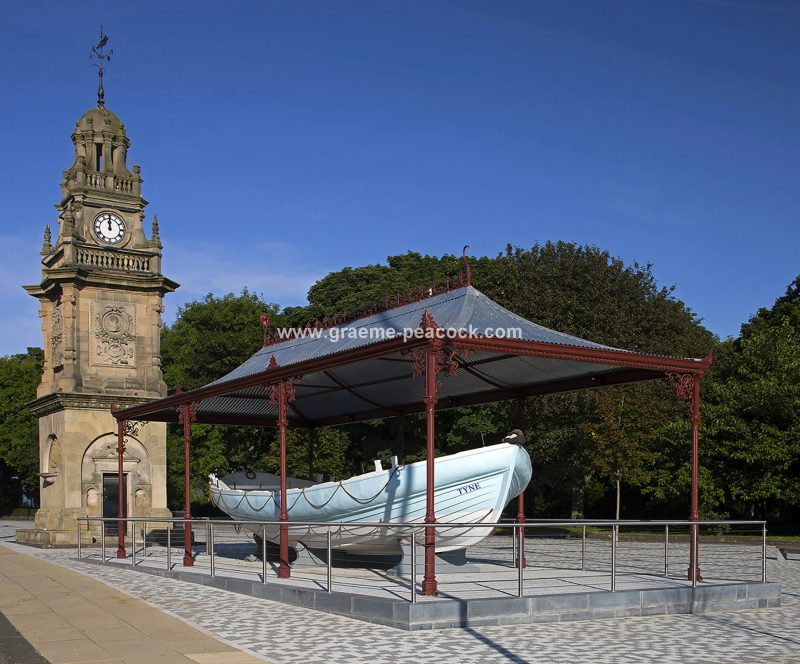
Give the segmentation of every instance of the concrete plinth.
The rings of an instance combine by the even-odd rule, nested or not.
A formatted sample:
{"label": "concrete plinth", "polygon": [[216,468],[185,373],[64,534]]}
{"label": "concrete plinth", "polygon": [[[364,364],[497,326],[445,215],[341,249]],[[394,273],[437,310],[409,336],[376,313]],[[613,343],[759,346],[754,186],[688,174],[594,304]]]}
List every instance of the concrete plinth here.
{"label": "concrete plinth", "polygon": [[[300,587],[289,582],[270,580],[269,584],[258,580],[211,575],[201,569],[167,569],[142,565],[130,566],[127,562],[110,560],[112,564],[122,564],[132,571],[179,579],[250,596],[318,610],[410,631],[550,622],[560,622],[657,615],[711,613],[723,611],[780,607],[781,584],[752,582],[625,590],[614,592],[599,591],[498,598],[476,598],[423,600],[413,604],[404,599],[394,599],[349,592],[328,592],[316,588]],[[101,563],[97,559],[84,558],[88,562]]]}
{"label": "concrete plinth", "polygon": [[49,530],[35,528],[37,529],[20,529],[16,531],[16,542],[40,548],[77,547],[77,530]]}

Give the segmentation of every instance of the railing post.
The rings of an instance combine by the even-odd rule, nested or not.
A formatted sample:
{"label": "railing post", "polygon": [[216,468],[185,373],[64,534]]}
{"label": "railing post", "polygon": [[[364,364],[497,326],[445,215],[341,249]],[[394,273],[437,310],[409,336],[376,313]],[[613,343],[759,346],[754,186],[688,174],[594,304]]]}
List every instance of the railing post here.
{"label": "railing post", "polygon": [[106,546],[105,535],[106,537],[105,528],[105,521],[101,519],[101,553],[102,563],[106,563]]}
{"label": "railing post", "polygon": [[416,532],[412,527],[411,550],[412,553],[411,558],[411,577],[410,581],[411,591],[411,603],[415,604],[417,601],[416,583],[417,569],[416,561],[417,557],[416,546]]}
{"label": "railing post", "polygon": [[118,494],[118,512],[117,516],[118,544],[116,557],[123,560],[126,556],[125,547],[125,533],[123,529],[123,525],[127,526],[127,522],[123,520],[126,515],[126,504],[124,472],[125,432],[125,420],[118,420],[118,426],[117,457],[118,465],[117,472],[118,482],[117,486]]}
{"label": "railing post", "polygon": [[617,537],[617,530],[618,526],[614,525],[612,528],[611,558],[612,556],[611,565],[611,591],[614,592],[616,585],[616,559]]}
{"label": "railing post", "polygon": [[586,558],[586,527],[584,524],[582,527],[582,536],[581,559],[581,570],[585,572],[586,566],[585,567]]}
{"label": "railing post", "polygon": [[330,529],[328,529],[327,534],[326,550],[327,552],[327,591],[328,593],[332,592],[332,534]]}
{"label": "railing post", "polygon": [[[131,521],[131,535],[132,539],[131,546],[131,565],[134,566],[136,565],[136,523]],[[126,526],[127,528],[127,521]]]}
{"label": "railing post", "polygon": [[143,559],[146,559],[147,555],[146,530],[147,532],[147,524],[146,520],[143,524],[142,538],[143,540],[143,548],[142,555]]}
{"label": "railing post", "polygon": [[691,535],[692,552],[691,561],[692,559],[691,571],[691,579],[692,587],[695,587],[697,583],[697,575],[698,567],[695,556],[697,551],[698,530],[699,528],[695,521],[691,527],[692,537]]}
{"label": "railing post", "polygon": [[169,522],[167,525],[167,570],[171,570],[171,530],[174,522]]}
{"label": "railing post", "polygon": [[517,597],[523,597],[524,589],[524,569],[525,565],[523,564],[524,558],[524,524],[520,524],[520,531],[517,538],[518,548],[517,556],[518,566],[518,590]]}
{"label": "railing post", "polygon": [[669,526],[667,523],[665,526],[664,555],[664,574],[666,578],[669,574]]}
{"label": "railing post", "polygon": [[[518,513],[516,519],[517,523],[525,524],[524,499],[524,492],[519,494],[518,499]],[[526,567],[526,560],[524,554],[524,541],[525,537],[524,526],[520,529],[519,536],[523,542],[520,547],[521,555],[516,559],[515,564],[519,566]]]}
{"label": "railing post", "polygon": [[767,542],[767,533],[766,522],[762,526],[762,583],[766,583],[767,579],[767,560],[766,556]]}
{"label": "railing post", "polygon": [[77,528],[77,558],[80,560],[82,552],[81,543],[81,525],[80,520],[76,520]]}
{"label": "railing post", "polygon": [[512,526],[512,565],[516,565],[516,559],[518,546],[517,543],[517,539],[518,535],[516,526]]}
{"label": "railing post", "polygon": [[266,525],[262,525],[261,531],[262,537],[262,583],[267,583],[267,555],[266,536],[265,538],[266,530]]}
{"label": "railing post", "polygon": [[207,528],[206,530],[207,534],[206,551],[210,558],[210,574],[212,577],[215,575],[214,552],[214,531],[212,523],[207,523]]}

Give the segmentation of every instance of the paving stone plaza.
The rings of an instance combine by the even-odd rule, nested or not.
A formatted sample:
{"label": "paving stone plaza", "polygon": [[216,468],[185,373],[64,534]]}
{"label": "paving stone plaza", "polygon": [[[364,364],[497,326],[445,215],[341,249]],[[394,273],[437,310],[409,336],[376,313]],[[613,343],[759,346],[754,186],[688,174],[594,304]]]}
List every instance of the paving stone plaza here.
{"label": "paving stone plaza", "polygon": [[[668,615],[571,622],[408,632],[316,611],[258,599],[182,581],[133,572],[123,566],[94,564],[86,560],[77,561],[75,549],[39,550],[9,544],[16,550],[82,572],[234,645],[275,664],[347,662],[417,662],[423,659],[444,662],[786,662],[800,662],[800,637],[796,634],[800,618],[800,559],[784,560],[773,546],[768,548],[767,573],[770,580],[782,583],[781,607],[697,615]],[[760,559],[751,560],[756,547],[731,545],[717,562],[713,558],[713,546],[706,546],[703,559],[708,569],[729,565],[728,575],[744,574],[752,580],[760,571]],[[5,543],[13,540],[13,522],[0,522],[0,536]],[[620,574],[628,574],[623,552]],[[526,548],[530,557],[536,551]]]}
{"label": "paving stone plaza", "polygon": [[[365,561],[354,567],[352,560],[336,562],[331,570],[331,594],[328,590],[327,565],[306,553],[294,562],[291,579],[278,579],[277,558],[264,565],[256,557],[258,550],[249,531],[235,524],[197,520],[194,529],[194,565],[188,568],[179,563],[183,552],[176,546],[168,557],[164,530],[152,535],[146,547],[142,537],[144,522],[137,523],[136,547],[129,537],[125,543],[129,554],[124,560],[116,557],[116,543],[106,543],[105,563],[253,596],[408,630],[550,622],[675,613],[700,613],[747,608],[761,608],[779,605],[779,583],[761,583],[763,561],[760,538],[751,538],[753,544],[736,546],[707,540],[705,544],[704,582],[693,589],[686,577],[688,542],[685,527],[682,536],[674,523],[668,541],[660,540],[656,531],[632,541],[621,535],[616,551],[612,588],[612,548],[609,528],[590,527],[585,540],[580,537],[581,527],[557,536],[552,526],[530,525],[526,541],[527,569],[520,571],[514,566],[514,541],[501,530],[469,549],[467,565],[437,564],[438,597],[425,597],[421,592],[422,555],[420,550],[413,605],[410,564],[392,568]],[[82,560],[102,564],[103,550],[95,545],[82,549]],[[213,532],[213,547],[207,541]]]}

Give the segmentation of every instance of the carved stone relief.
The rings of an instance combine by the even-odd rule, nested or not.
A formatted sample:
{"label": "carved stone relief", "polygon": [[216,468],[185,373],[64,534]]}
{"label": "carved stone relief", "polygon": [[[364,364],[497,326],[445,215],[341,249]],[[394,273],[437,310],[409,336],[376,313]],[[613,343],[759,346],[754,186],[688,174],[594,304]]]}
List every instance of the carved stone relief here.
{"label": "carved stone relief", "polygon": [[86,491],[86,502],[87,514],[90,516],[102,516],[101,495],[97,487],[91,485]]}
{"label": "carved stone relief", "polygon": [[56,437],[52,435],[51,439],[48,457],[47,469],[49,473],[55,473],[59,472],[61,464],[61,447],[60,443]]}
{"label": "carved stone relief", "polygon": [[117,304],[100,306],[94,317],[94,334],[96,341],[96,351],[94,359],[96,364],[133,367],[135,363],[135,321],[134,317],[125,306]]}
{"label": "carved stone relief", "polygon": [[64,353],[63,334],[63,314],[61,300],[54,306],[51,319],[51,344],[52,364],[53,368],[57,368],[63,366]]}

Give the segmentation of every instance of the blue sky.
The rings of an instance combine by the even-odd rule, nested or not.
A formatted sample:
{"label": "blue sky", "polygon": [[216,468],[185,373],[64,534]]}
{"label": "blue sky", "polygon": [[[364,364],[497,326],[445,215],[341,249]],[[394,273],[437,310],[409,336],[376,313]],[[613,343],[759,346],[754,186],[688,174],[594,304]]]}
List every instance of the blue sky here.
{"label": "blue sky", "polygon": [[332,269],[378,262],[409,249],[431,254],[456,253],[468,242],[474,254],[496,255],[508,242],[522,247],[558,239],[595,244],[628,261],[651,262],[660,284],[669,285],[720,336],[732,335],[761,306],[769,306],[799,272],[800,198],[797,181],[800,163],[800,4],[791,1],[731,0],[370,1],[198,2],[47,2],[5,3],[0,34],[0,121],[4,128],[1,188],[5,211],[0,237],[5,252],[0,263],[0,354],[42,344],[36,302],[18,286],[39,281],[38,253],[45,223],[54,224],[60,172],[71,163],[74,120],[95,103],[96,73],[87,56],[102,23],[115,53],[105,78],[107,106],[122,117],[132,141],[129,163],[141,164],[148,215],[158,214],[164,245],[164,273],[183,285],[167,302],[168,321],[182,302],[250,287],[282,306],[303,303],[308,286]]}

